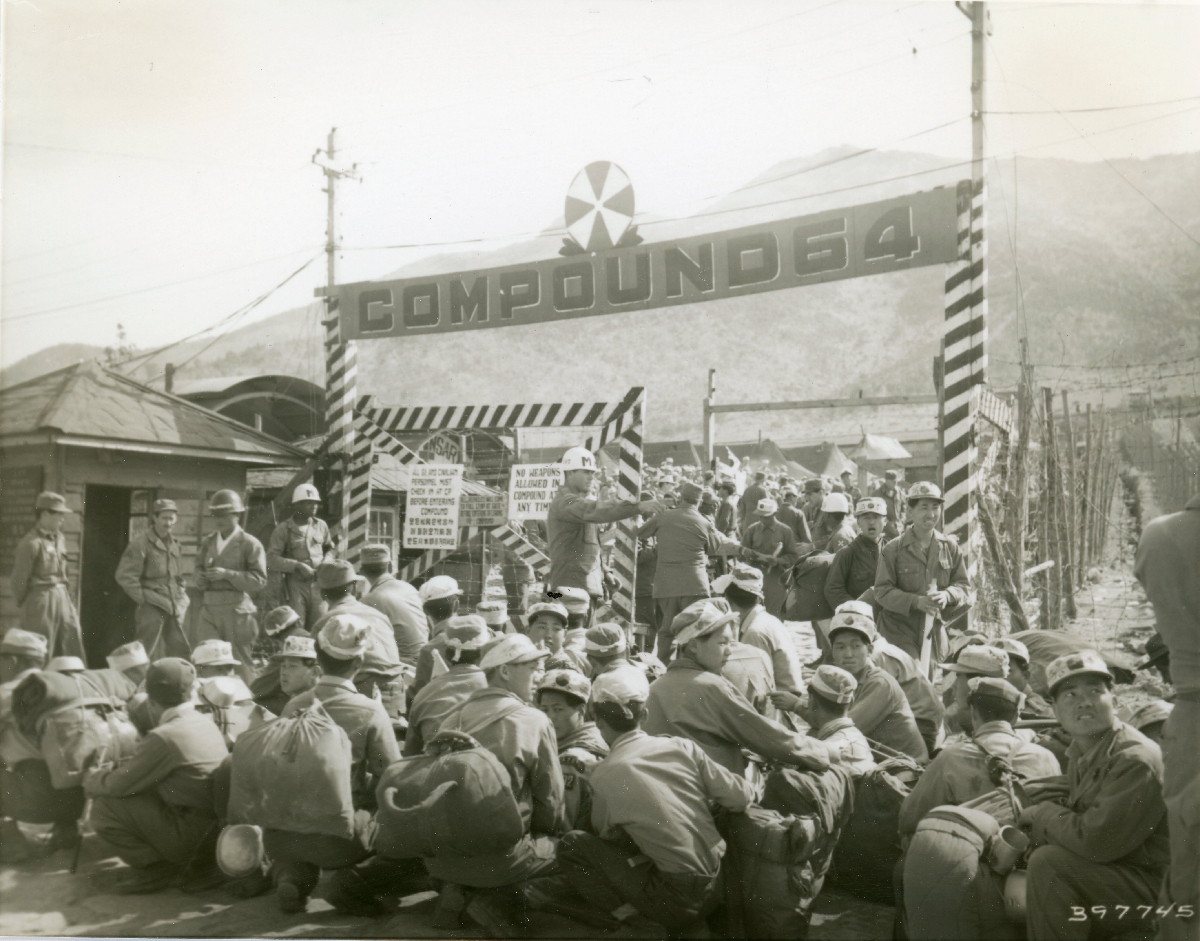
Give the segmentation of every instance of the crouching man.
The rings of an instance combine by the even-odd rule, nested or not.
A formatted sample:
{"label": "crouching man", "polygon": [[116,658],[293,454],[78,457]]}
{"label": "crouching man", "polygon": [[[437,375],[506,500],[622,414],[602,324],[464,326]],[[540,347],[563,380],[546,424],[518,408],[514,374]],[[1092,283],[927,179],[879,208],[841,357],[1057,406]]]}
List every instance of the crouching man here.
{"label": "crouching man", "polygon": [[675,933],[687,930],[716,908],[718,875],[725,848],[709,807],[714,804],[735,813],[744,811],[753,799],[751,784],[712,760],[699,744],[681,737],[648,735],[640,729],[650,689],[642,672],[625,668],[598,676],[592,687],[592,706],[599,730],[611,751],[591,772],[593,834],[574,830],[561,840],[559,855],[566,882],[594,908],[621,920],[633,911]]}
{"label": "crouching man", "polygon": [[1096,930],[1115,929],[1120,909],[1128,911],[1130,923],[1144,918],[1137,906],[1155,906],[1169,857],[1166,809],[1162,794],[1163,766],[1159,747],[1116,717],[1110,671],[1098,653],[1088,650],[1054,659],[1045,669],[1050,698],[1060,723],[1071,736],[1065,800],[1045,801],[1024,809],[1019,823],[1030,832],[1036,847],[1028,863],[1027,936],[1032,941],[1048,939],[1087,939]]}
{"label": "crouching man", "polygon": [[214,723],[196,711],[193,699],[197,673],[188,661],[167,657],[151,664],[145,682],[149,712],[156,722],[128,761],[115,768],[102,764],[84,775],[84,793],[94,798],[90,818],[95,831],[133,870],[115,889],[122,894],[144,894],[158,891],[184,878],[209,883],[216,869],[212,853],[218,831],[213,798],[213,775],[228,754],[224,739]]}

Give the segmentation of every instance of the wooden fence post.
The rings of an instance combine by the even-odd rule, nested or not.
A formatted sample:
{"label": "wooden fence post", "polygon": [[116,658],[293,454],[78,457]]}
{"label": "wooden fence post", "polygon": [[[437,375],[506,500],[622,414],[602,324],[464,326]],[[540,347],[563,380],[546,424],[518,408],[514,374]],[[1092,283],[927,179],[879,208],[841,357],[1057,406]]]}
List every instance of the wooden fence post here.
{"label": "wooden fence post", "polygon": [[1063,470],[1055,448],[1056,485],[1062,500],[1059,514],[1060,532],[1060,544],[1065,613],[1067,618],[1074,619],[1077,615],[1075,596],[1076,574],[1076,554],[1073,547],[1073,540],[1075,529],[1075,508],[1076,490],[1074,440],[1069,409],[1068,393],[1065,389],[1062,393],[1062,403],[1065,415],[1065,424],[1067,460],[1066,486],[1063,486]]}
{"label": "wooden fence post", "polygon": [[1083,466],[1083,477],[1080,486],[1081,502],[1078,538],[1079,542],[1081,579],[1086,576],[1086,572],[1091,562],[1091,546],[1088,537],[1088,521],[1090,517],[1090,508],[1088,504],[1088,498],[1091,469],[1092,441],[1092,424],[1091,403],[1086,403],[1085,444]]}

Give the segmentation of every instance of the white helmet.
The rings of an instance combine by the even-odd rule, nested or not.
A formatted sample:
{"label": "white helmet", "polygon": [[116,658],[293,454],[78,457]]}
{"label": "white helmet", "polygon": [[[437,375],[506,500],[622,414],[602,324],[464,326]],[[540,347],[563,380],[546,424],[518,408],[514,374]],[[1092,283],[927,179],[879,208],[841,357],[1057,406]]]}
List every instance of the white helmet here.
{"label": "white helmet", "polygon": [[315,486],[309,483],[304,483],[297,486],[293,492],[292,501],[293,504],[305,501],[313,501],[320,502],[321,498],[319,492]]}
{"label": "white helmet", "polygon": [[825,495],[821,507],[822,512],[831,513],[850,513],[850,507],[849,501],[844,493],[833,492]]}
{"label": "white helmet", "polygon": [[596,472],[598,469],[593,454],[584,447],[573,447],[566,451],[559,466],[564,473],[576,470],[586,470]]}

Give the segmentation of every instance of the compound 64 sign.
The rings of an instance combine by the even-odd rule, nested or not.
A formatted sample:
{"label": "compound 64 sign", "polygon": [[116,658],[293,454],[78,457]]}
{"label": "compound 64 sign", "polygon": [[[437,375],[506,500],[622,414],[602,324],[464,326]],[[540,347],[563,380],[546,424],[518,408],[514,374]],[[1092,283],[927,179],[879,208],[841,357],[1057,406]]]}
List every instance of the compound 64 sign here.
{"label": "compound 64 sign", "polygon": [[337,286],[343,339],[412,335],[503,327],[691,303],[956,261],[957,257],[956,190],[940,189],[868,204],[669,241],[605,249],[517,265],[389,281],[359,282]]}

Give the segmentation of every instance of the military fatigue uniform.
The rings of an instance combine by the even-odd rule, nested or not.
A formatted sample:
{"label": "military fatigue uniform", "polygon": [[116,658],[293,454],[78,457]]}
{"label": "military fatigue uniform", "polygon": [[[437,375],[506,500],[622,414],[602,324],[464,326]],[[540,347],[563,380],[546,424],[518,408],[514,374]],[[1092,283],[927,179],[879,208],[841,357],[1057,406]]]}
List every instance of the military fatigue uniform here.
{"label": "military fatigue uniform", "polygon": [[[302,626],[308,631],[325,612],[326,606],[321,596],[315,575],[316,567],[335,552],[327,523],[314,516],[308,523],[300,524],[291,518],[277,525],[270,536],[267,552],[268,570],[273,573],[282,573],[287,604],[300,615]],[[296,570],[297,562],[306,564],[313,569],[313,575],[305,576]]]}
{"label": "military fatigue uniform", "polygon": [[760,648],[735,641],[731,646],[730,656],[722,670],[722,674],[754,708],[759,714],[775,720],[779,717],[769,695],[776,690],[771,660],[768,654]]}
{"label": "military fatigue uniform", "polygon": [[836,749],[839,756],[839,763],[856,779],[874,769],[876,765],[867,739],[847,715],[830,721],[820,728],[815,737],[832,749]]}
{"label": "military fatigue uniform", "polygon": [[[280,661],[268,659],[267,664],[260,675],[256,677],[250,686],[254,701],[275,715],[279,715],[291,697],[282,691],[279,674]],[[297,622],[277,633],[264,638],[259,645],[263,655],[269,658],[282,651],[287,636],[309,637],[308,632],[304,631]]]}
{"label": "military fatigue uniform", "polygon": [[746,748],[767,759],[823,772],[829,765],[824,748],[756,712],[751,704],[725,677],[707,671],[689,657],[679,657],[670,664],[666,673],[652,685],[646,705],[647,715],[643,728],[649,735],[673,735],[691,739],[699,744],[714,761],[738,775],[744,774],[747,763],[741,749]]}
{"label": "military fatigue uniform", "polygon": [[790,528],[798,544],[813,542],[812,534],[810,530],[807,518],[803,510],[799,507],[787,504],[781,504],[776,513],[776,518],[782,523]]}
{"label": "military fatigue uniform", "polygon": [[474,692],[486,688],[487,682],[482,669],[476,664],[453,664],[447,672],[433,679],[418,692],[408,710],[408,726],[403,752],[405,757],[422,754],[429,741],[436,735],[445,719]]}
{"label": "military fatigue uniform", "polygon": [[234,656],[241,664],[236,670],[245,683],[251,683],[254,678],[252,651],[258,635],[258,626],[255,616],[257,609],[249,594],[261,591],[266,585],[267,578],[265,553],[259,540],[238,527],[230,536],[222,551],[218,552],[218,532],[209,533],[202,541],[196,564],[197,576],[215,568],[229,569],[233,574],[227,579],[201,581],[203,593],[200,611],[196,624],[196,635],[192,640],[197,644],[210,639],[222,639],[232,644]]}
{"label": "military fatigue uniform", "polygon": [[768,496],[765,488],[758,484],[752,482],[745,490],[741,496],[738,505],[740,520],[740,529],[743,535],[756,519],[753,515],[762,499]]}
{"label": "military fatigue uniform", "polygon": [[760,649],[767,653],[771,661],[775,688],[799,694],[805,690],[799,661],[793,640],[781,621],[770,613],[760,604],[748,611],[741,621],[739,636],[741,642]]}
{"label": "military fatigue uniform", "polygon": [[318,636],[326,621],[336,615],[354,615],[366,621],[370,629],[362,670],[367,672],[390,673],[401,664],[392,625],[386,614],[348,595],[327,606],[327,612],[313,625],[313,637]]}
{"label": "military fatigue uniform", "polygon": [[714,524],[702,515],[695,506],[685,505],[653,516],[638,531],[638,538],[657,537],[657,560],[653,589],[658,611],[657,651],[659,658],[665,662],[670,658],[673,636],[672,621],[689,604],[710,596],[705,557],[715,555],[723,541]]}
{"label": "military fatigue uniform", "polygon": [[774,519],[758,521],[747,528],[742,540],[743,548],[775,557],[772,563],[764,562],[743,552],[745,562],[763,571],[764,605],[767,611],[776,616],[782,615],[786,604],[787,590],[782,579],[800,558],[795,538],[788,527]]}
{"label": "military fatigue uniform", "polygon": [[[1116,905],[1136,906],[1155,904],[1170,857],[1166,806],[1163,799],[1163,768],[1159,746],[1119,721],[1099,743],[1086,752],[1075,742],[1069,747],[1068,794],[1065,805],[1045,801],[1026,810],[1036,847],[1028,862],[1027,930],[1030,941],[1049,939],[1088,939],[1093,926],[1107,924],[1093,921],[1092,906],[1107,906],[1113,917]],[[1087,916],[1072,920],[1081,907]]]}
{"label": "military fatigue uniform", "polygon": [[881,545],[859,533],[851,544],[838,549],[828,571],[824,591],[826,599],[834,609],[845,602],[858,599],[875,584]]}
{"label": "military fatigue uniform", "polygon": [[79,620],[68,586],[68,565],[66,541],[62,533],[46,533],[34,526],[17,544],[11,579],[11,588],[14,599],[21,609],[20,628],[46,637],[48,642],[48,658],[59,656],[85,657]]}
{"label": "military fatigue uniform", "polygon": [[362,599],[362,603],[376,609],[385,615],[392,625],[398,656],[408,663],[414,663],[422,646],[427,642],[429,633],[428,620],[423,608],[418,591],[413,586],[389,573],[385,573],[379,577],[369,591]]}
{"label": "military fatigue uniform", "polygon": [[[351,746],[351,780],[354,809],[375,811],[375,783],[390,764],[399,759],[400,754],[390,719],[381,704],[358,693],[350,679],[329,675],[321,677],[315,688],[292,698],[281,715],[288,719],[319,700],[332,720],[345,731]],[[346,838],[324,834],[305,834],[267,828],[263,833],[264,847],[276,865],[275,879],[293,882],[304,897],[310,895],[318,883],[321,869],[343,869],[365,860],[370,854],[361,838]]]}
{"label": "military fatigue uniform", "polygon": [[928,759],[928,752],[908,701],[896,680],[869,661],[863,672],[856,677],[858,684],[848,715],[867,738],[923,762]]}
{"label": "military fatigue uniform", "polygon": [[189,659],[193,647],[182,628],[190,601],[184,582],[179,544],[170,534],[164,540],[151,528],[133,537],[123,553],[114,578],[128,596],[136,602],[135,617],[136,638],[142,643],[151,662],[166,657]]}
{"label": "military fatigue uniform", "polygon": [[[547,717],[533,706],[522,703],[516,709],[472,733],[473,737],[498,758],[510,774],[512,789],[525,824],[525,836],[507,852],[471,857],[444,854],[425,859],[426,870],[436,879],[477,888],[500,888],[551,872],[556,866],[557,837],[566,829],[564,787],[553,727]],[[473,728],[486,716],[508,708],[518,698],[506,690],[491,687],[475,692],[444,720],[443,729]]]}
{"label": "military fatigue uniform", "polygon": [[882,483],[875,492],[874,496],[883,499],[887,506],[887,518],[884,529],[884,537],[885,541],[893,539],[900,535],[904,526],[904,518],[903,507],[904,503],[902,490],[897,484],[889,489]]}
{"label": "military fatigue uniform", "polygon": [[166,862],[177,865],[189,863],[203,847],[217,836],[218,822],[214,808],[213,777],[228,753],[221,733],[208,718],[197,713],[192,702],[166,709],[158,725],[144,737],[129,760],[113,770],[92,770],[84,777],[83,788],[93,799],[90,819],[96,834],[112,846],[128,865],[143,869]]}
{"label": "military fatigue uniform", "polygon": [[593,600],[604,598],[600,554],[599,524],[614,522],[635,517],[639,511],[636,503],[623,503],[600,505],[595,499],[584,497],[571,491],[563,484],[557,492],[548,510],[547,522],[549,555],[551,564],[547,588],[554,589],[568,586],[586,589]]}
{"label": "military fatigue uniform", "polygon": [[594,722],[587,722],[558,742],[558,754],[564,782],[564,802],[568,830],[580,830],[591,831],[592,800],[589,776],[601,760],[609,754],[609,748]]}
{"label": "military fatigue uniform", "polygon": [[926,675],[922,674],[916,661],[906,652],[881,637],[872,646],[871,660],[875,665],[892,676],[898,683],[911,708],[916,723],[929,754],[933,754],[939,730],[946,712],[940,695]]}
{"label": "military fatigue uniform", "polygon": [[835,554],[844,548],[851,546],[857,539],[858,533],[854,525],[852,517],[848,516],[842,520],[838,528],[830,533],[827,537],[814,544],[818,551],[823,551]]}
{"label": "military fatigue uniform", "polygon": [[1005,759],[1020,779],[1027,780],[1057,776],[1061,773],[1057,758],[1049,751],[1018,736],[1007,721],[993,721],[982,724],[975,732],[973,739],[947,745],[930,763],[905,799],[900,811],[899,828],[902,837],[913,835],[920,821],[934,808],[943,805],[960,805],[988,793],[996,788],[988,773],[989,756]]}
{"label": "military fatigue uniform", "polygon": [[[937,589],[948,593],[951,601],[938,617],[940,621],[947,622],[964,613],[969,605],[970,588],[964,555],[954,540],[935,530],[927,550],[922,550],[911,528],[901,536],[887,543],[881,551],[876,577],[874,599],[880,615],[877,627],[886,639],[907,652],[916,659],[920,658],[926,615],[915,606],[915,600],[925,595],[931,582],[936,582]],[[940,663],[945,651],[944,630],[935,626],[934,659]]]}
{"label": "military fatigue uniform", "polygon": [[734,813],[744,812],[754,798],[750,784],[712,759],[699,744],[684,738],[650,735],[638,728],[615,739],[609,754],[592,772],[594,835],[574,830],[563,838],[560,852],[565,876],[573,888],[600,912],[610,912],[624,904],[632,905],[642,915],[676,933],[715,908],[719,870],[726,846],[716,827],[710,808],[714,804]]}

